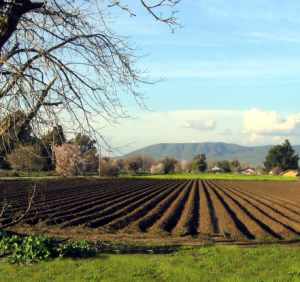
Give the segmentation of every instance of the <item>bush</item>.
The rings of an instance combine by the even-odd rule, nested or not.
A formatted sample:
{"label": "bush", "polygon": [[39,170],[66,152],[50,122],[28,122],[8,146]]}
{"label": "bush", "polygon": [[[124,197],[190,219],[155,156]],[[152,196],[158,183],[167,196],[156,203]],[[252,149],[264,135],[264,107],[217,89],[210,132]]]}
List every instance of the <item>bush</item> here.
{"label": "bush", "polygon": [[189,173],[192,171],[192,163],[193,162],[184,160],[180,162],[182,172]]}
{"label": "bush", "polygon": [[139,155],[135,155],[137,156],[132,156],[126,159],[125,162],[125,167],[127,171],[127,172],[135,174],[139,172],[149,172],[151,168],[151,167],[154,163],[154,161],[151,157],[147,156]]}
{"label": "bush", "polygon": [[25,145],[27,146],[20,145],[14,150],[9,154],[7,155],[7,159],[11,167],[16,170],[35,171],[39,171],[44,170],[47,164],[47,160],[41,156],[39,149],[32,145]]}
{"label": "bush", "polygon": [[70,241],[65,244],[63,244],[57,249],[60,257],[70,257],[83,258],[92,257],[96,255],[96,249],[91,246],[87,241],[83,240],[81,241]]}
{"label": "bush", "polygon": [[150,173],[153,174],[163,174],[164,172],[164,165],[161,163],[157,163],[159,164],[152,165],[150,169]]}
{"label": "bush", "polygon": [[231,172],[231,166],[229,161],[228,160],[224,160],[222,161],[218,161],[216,165],[220,168],[226,173],[227,173]]}
{"label": "bush", "polygon": [[9,255],[9,261],[12,263],[31,263],[36,262],[47,259],[51,256],[55,255],[56,251],[50,246],[52,245],[51,240],[46,237],[40,236],[29,236],[23,238],[15,235],[10,237],[5,235],[0,241],[0,256],[5,256]]}
{"label": "bush", "polygon": [[97,154],[96,150],[91,150],[81,154],[82,155],[81,168],[83,172],[97,172],[99,167],[99,158],[97,155]]}
{"label": "bush", "polygon": [[101,176],[112,177],[117,177],[120,173],[120,168],[117,161],[109,158],[103,158],[100,163],[100,174]]}
{"label": "bush", "polygon": [[15,264],[25,264],[34,263],[52,258],[58,257],[62,257],[83,258],[95,256],[98,250],[86,241],[79,241],[75,242],[71,241],[66,242],[58,242],[54,240],[44,236],[31,236],[23,237],[14,235],[12,236],[8,235],[5,231],[0,231],[0,257],[8,257],[9,262]]}

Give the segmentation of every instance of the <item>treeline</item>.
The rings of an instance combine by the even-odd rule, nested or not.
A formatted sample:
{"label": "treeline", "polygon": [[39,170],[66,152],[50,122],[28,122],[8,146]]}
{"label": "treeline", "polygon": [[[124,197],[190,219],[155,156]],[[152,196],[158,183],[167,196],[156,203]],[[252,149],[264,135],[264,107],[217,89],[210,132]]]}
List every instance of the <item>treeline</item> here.
{"label": "treeline", "polygon": [[259,174],[273,172],[273,174],[278,174],[283,171],[291,169],[298,169],[299,156],[295,152],[288,139],[283,144],[274,146],[270,149],[263,166],[254,168],[247,164],[242,164],[237,160],[208,161],[205,154],[198,154],[190,161],[180,161],[170,157],[166,157],[157,161],[148,156],[132,156],[125,159],[119,159],[104,157],[100,157],[96,145],[96,141],[89,136],[81,133],[75,134],[73,138],[67,139],[62,126],[59,125],[54,127],[45,134],[38,137],[34,135],[30,124],[26,122],[26,118],[22,112],[18,112],[8,116],[0,122],[0,169],[4,170],[23,171],[31,172],[36,171],[55,171],[57,174],[67,176],[92,174],[99,173],[103,176],[117,176],[121,174],[161,174],[180,173],[223,172],[225,173],[236,172],[254,173]]}
{"label": "treeline", "polygon": [[[100,170],[103,176],[116,176],[120,174],[129,174],[133,175],[150,174],[161,174],[184,173],[193,173],[216,172],[225,172],[223,173],[238,172],[247,168],[248,164],[242,164],[237,160],[230,161],[226,160],[220,161],[207,161],[205,154],[200,154],[195,156],[192,161],[188,161],[184,160],[180,161],[170,157],[166,157],[157,161],[146,155],[138,155],[129,157],[125,159],[102,158],[100,166]],[[218,170],[214,169],[218,168]]]}
{"label": "treeline", "polygon": [[[13,127],[10,126],[11,122],[9,116],[1,122],[0,131],[5,132],[1,135],[0,144],[0,169],[5,170],[23,171],[27,172],[40,171],[55,171],[60,175],[79,175],[88,172],[97,172],[99,164],[99,159],[95,140],[88,136],[80,133],[76,134],[74,138],[67,140],[63,128],[59,125],[54,127],[45,134],[40,137],[33,135],[31,127],[29,125],[25,128],[19,129],[16,120],[14,115]],[[20,112],[20,120],[22,115]]]}
{"label": "treeline", "polygon": [[285,140],[283,144],[273,146],[269,151],[267,155],[263,166],[254,167],[246,163],[241,163],[237,160],[208,161],[205,154],[198,154],[190,161],[180,161],[170,157],[166,157],[158,161],[153,160],[150,156],[133,156],[126,159],[120,159],[116,160],[107,158],[101,161],[101,166],[102,174],[105,175],[115,176],[121,173],[128,174],[141,174],[145,173],[158,174],[183,173],[201,173],[205,172],[218,173],[233,173],[256,174],[279,174],[287,170],[299,170],[299,156],[298,156],[288,140]]}

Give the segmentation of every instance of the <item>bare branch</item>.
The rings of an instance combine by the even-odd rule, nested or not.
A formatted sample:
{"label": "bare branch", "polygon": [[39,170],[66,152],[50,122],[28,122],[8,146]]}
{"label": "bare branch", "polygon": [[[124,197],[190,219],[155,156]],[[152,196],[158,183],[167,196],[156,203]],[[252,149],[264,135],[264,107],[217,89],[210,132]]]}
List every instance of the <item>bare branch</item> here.
{"label": "bare branch", "polygon": [[[123,4],[123,1],[107,0],[70,1],[66,0],[0,0],[0,122],[8,115],[23,113],[23,117],[27,117],[26,126],[29,120],[35,134],[58,123],[77,131],[95,135],[96,131],[93,118],[97,117],[97,127],[101,128],[108,123],[113,123],[120,118],[129,117],[124,105],[128,96],[133,98],[138,105],[143,105],[143,97],[138,90],[140,84],[146,82],[136,64],[135,50],[130,47],[122,36],[111,31],[106,16],[107,12],[114,7],[119,7],[131,16],[137,16],[131,5]],[[174,9],[180,0],[138,0],[139,4],[156,20],[171,26],[177,26]],[[107,145],[100,132],[97,137]],[[0,129],[0,140],[6,131]],[[19,130],[14,129],[16,137]],[[12,118],[21,123],[20,119]],[[10,125],[7,130],[13,130]]]}
{"label": "bare branch", "polygon": [[[145,9],[153,18],[159,22],[166,24],[171,28],[174,29],[174,27],[179,25],[176,16],[175,16],[177,12],[176,10],[171,10],[171,11],[168,16],[165,16],[163,12],[164,8],[166,8],[171,9],[178,5],[181,1],[182,0],[138,0]],[[123,1],[117,0],[111,0],[111,4],[108,5],[108,7],[117,7],[129,14],[131,16],[137,16],[136,12],[127,5],[122,3],[124,2]]]}
{"label": "bare branch", "polygon": [[[35,196],[36,196],[36,185],[34,185],[33,188],[31,195],[28,197],[28,201],[26,210],[19,216],[15,218],[12,218],[8,223],[2,224],[0,222],[0,229],[5,229],[9,227],[11,227],[18,224],[19,223],[27,216],[30,211],[31,211]],[[2,218],[5,212],[5,209],[8,207],[3,205],[2,211],[0,214],[0,218]]]}

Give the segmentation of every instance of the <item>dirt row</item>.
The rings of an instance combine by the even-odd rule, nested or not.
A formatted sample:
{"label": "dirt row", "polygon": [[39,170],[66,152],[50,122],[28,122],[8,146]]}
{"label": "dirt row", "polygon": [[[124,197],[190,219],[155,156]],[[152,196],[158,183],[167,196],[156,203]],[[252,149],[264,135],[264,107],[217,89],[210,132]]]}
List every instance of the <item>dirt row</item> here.
{"label": "dirt row", "polygon": [[[33,207],[25,218],[23,224],[64,228],[83,227],[102,233],[113,234],[140,234],[159,237],[190,237],[195,240],[204,238],[208,238],[215,241],[253,241],[292,240],[300,238],[300,188],[299,183],[246,182],[184,180],[100,180],[85,183],[81,182],[66,185],[66,183],[51,183],[36,189],[38,197],[34,201]],[[0,222],[9,222],[15,214],[19,214],[26,209],[26,199],[30,188],[17,185],[13,187],[4,186],[0,183],[0,202],[10,203]]]}

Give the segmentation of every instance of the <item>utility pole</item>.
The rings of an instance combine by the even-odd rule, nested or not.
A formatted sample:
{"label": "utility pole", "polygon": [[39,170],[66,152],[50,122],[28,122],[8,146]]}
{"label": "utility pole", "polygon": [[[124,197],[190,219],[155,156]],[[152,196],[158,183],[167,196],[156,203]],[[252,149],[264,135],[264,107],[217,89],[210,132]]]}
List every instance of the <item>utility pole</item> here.
{"label": "utility pole", "polygon": [[54,137],[55,131],[54,133],[54,128],[53,126],[52,133],[52,137],[51,152],[51,168],[52,170],[55,166],[55,159],[54,144]]}
{"label": "utility pole", "polygon": [[146,172],[145,171],[144,166],[144,150],[143,148],[142,155],[142,173]]}
{"label": "utility pole", "polygon": [[98,168],[99,176],[101,176],[101,157],[102,159],[101,152],[101,147],[99,144],[99,163]]}

